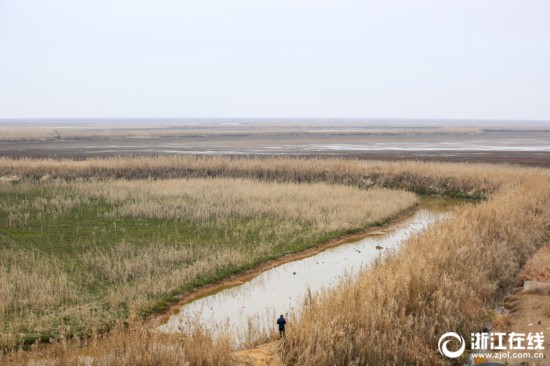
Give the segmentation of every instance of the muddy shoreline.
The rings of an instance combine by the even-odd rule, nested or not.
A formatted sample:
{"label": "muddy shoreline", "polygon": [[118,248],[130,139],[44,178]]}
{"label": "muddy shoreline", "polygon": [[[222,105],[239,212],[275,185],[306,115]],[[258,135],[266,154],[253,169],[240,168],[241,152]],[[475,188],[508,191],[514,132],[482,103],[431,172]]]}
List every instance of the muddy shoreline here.
{"label": "muddy shoreline", "polygon": [[471,163],[505,164],[550,168],[550,152],[544,151],[442,151],[435,150],[429,151],[381,151],[356,152],[348,151],[332,152],[322,151],[303,153],[305,152],[291,152],[283,154],[269,154],[247,153],[235,154],[222,152],[209,154],[195,153],[167,153],[134,151],[128,152],[93,152],[81,150],[77,148],[68,150],[30,149],[19,150],[5,147],[0,149],[0,157],[16,158],[51,159],[68,159],[83,160],[96,157],[103,158],[126,156],[152,156],[167,155],[218,156],[241,157],[252,157],[257,158],[278,156],[304,158],[343,158],[363,160],[392,161],[417,161],[438,162]]}
{"label": "muddy shoreline", "polygon": [[[426,126],[386,127],[351,125],[329,125],[319,126],[298,124],[275,126],[237,125],[230,128],[226,126],[200,126],[195,134],[156,136],[147,133],[162,133],[164,128],[142,131],[135,126],[124,129],[94,129],[99,135],[101,131],[107,134],[104,138],[84,135],[77,138],[32,139],[8,140],[8,135],[0,139],[0,157],[21,158],[45,158],[60,159],[65,158],[81,160],[94,157],[171,155],[272,157],[279,156],[328,158],[333,157],[356,159],[393,161],[409,160],[504,164],[550,167],[550,124],[532,127],[505,124],[498,128],[498,124],[489,129],[466,125],[449,126],[445,125],[426,130]],[[114,132],[130,134],[128,136],[118,136]],[[139,132],[145,134],[140,137],[130,135]]]}

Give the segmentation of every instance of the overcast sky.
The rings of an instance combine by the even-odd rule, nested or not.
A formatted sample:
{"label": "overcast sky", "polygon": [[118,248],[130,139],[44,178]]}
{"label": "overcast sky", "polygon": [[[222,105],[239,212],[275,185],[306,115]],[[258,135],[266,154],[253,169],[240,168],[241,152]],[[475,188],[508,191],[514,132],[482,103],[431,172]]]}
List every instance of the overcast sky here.
{"label": "overcast sky", "polygon": [[0,118],[143,117],[335,117],[414,118],[550,119],[550,1],[515,0],[402,0],[358,1],[340,0],[85,0],[0,0]]}

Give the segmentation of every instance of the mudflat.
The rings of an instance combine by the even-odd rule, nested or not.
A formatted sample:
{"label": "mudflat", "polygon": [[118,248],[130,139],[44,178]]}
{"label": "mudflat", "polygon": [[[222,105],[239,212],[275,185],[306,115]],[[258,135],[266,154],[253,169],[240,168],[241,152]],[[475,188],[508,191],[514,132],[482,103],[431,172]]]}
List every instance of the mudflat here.
{"label": "mudflat", "polygon": [[550,166],[550,123],[537,121],[463,121],[347,120],[153,120],[137,121],[127,120],[105,121],[0,121],[0,156],[15,157],[84,159],[88,157],[138,155],[193,155],[310,156],[314,157],[329,156],[379,160],[424,160],[428,161],[505,163],[535,166]]}

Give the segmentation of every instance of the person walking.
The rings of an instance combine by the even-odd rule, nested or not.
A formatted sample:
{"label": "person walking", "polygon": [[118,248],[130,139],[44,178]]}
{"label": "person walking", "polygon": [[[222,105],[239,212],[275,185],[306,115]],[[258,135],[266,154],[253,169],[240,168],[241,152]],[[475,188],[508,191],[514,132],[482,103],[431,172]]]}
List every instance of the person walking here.
{"label": "person walking", "polygon": [[283,315],[280,315],[280,316],[277,321],[277,322],[279,329],[279,333],[280,337],[284,337],[285,335],[285,329],[286,321]]}

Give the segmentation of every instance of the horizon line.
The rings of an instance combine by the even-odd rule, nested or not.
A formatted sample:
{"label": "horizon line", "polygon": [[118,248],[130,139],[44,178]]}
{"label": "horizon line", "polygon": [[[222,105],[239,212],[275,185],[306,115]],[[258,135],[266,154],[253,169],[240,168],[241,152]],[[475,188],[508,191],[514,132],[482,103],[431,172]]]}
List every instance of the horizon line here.
{"label": "horizon line", "polygon": [[334,120],[347,121],[405,121],[420,122],[424,121],[429,122],[516,122],[538,122],[549,123],[550,119],[529,119],[507,118],[455,118],[451,117],[433,118],[428,118],[416,117],[412,118],[390,117],[0,117],[0,122],[21,121],[61,121],[103,121],[149,121],[153,120],[158,121],[164,120],[169,121],[181,121],[200,120],[205,121],[228,120],[238,120],[277,121],[289,121],[293,120],[304,121],[321,121],[326,120],[330,121]]}

